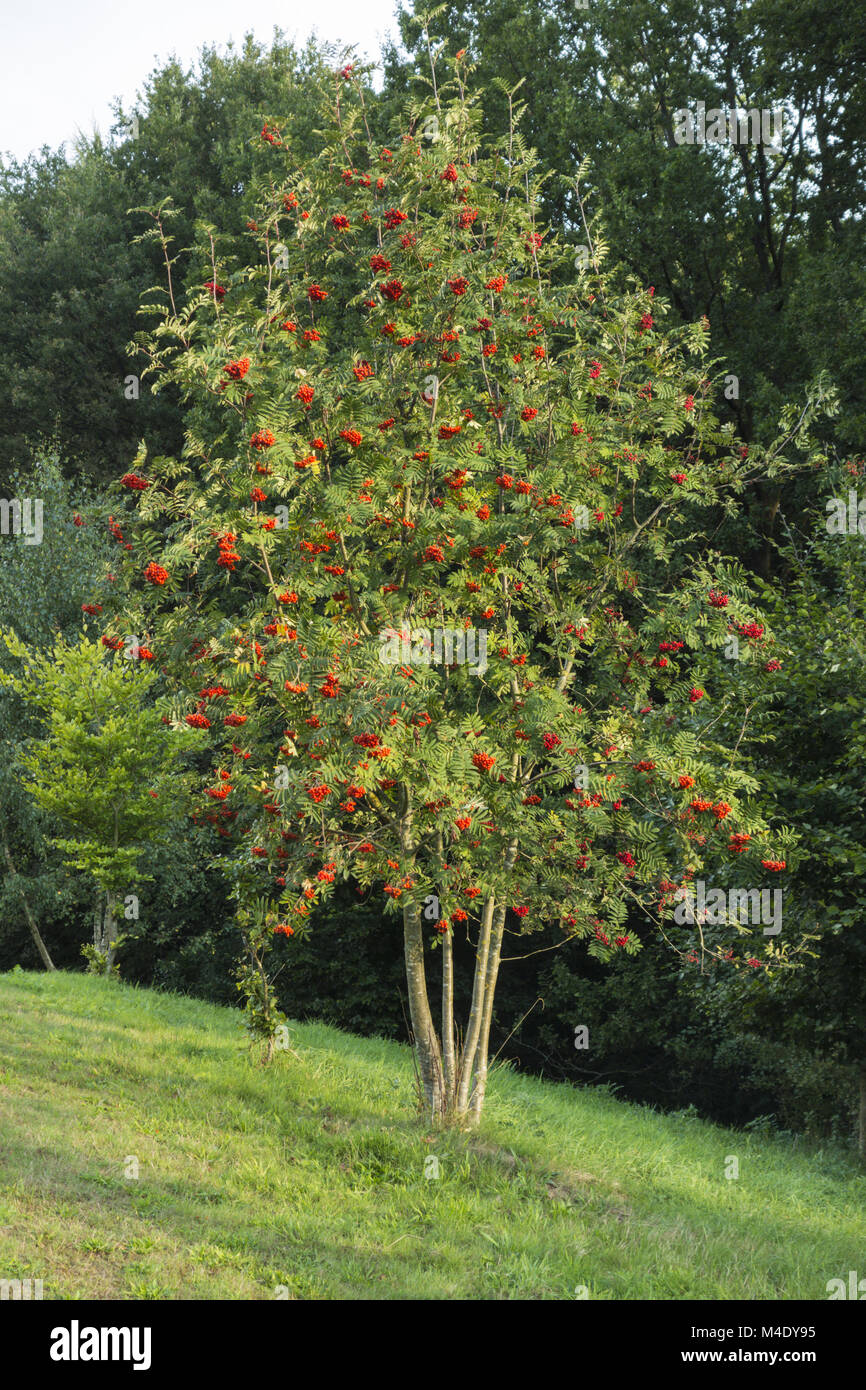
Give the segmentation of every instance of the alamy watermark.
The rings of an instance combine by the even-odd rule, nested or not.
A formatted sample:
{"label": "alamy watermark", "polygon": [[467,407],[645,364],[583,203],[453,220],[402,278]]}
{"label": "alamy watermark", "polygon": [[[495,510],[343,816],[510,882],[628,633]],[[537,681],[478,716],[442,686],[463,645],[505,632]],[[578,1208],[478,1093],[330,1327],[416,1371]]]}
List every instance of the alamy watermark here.
{"label": "alamy watermark", "polygon": [[731,920],[741,924],[764,925],[764,936],[777,935],[781,932],[783,889],[733,888],[726,891],[720,888],[709,888],[701,879],[694,884],[694,891],[689,887],[680,888],[676,895],[678,902],[674,912],[674,920],[678,925],[693,924],[723,925]]}
{"label": "alamy watermark", "polygon": [[860,498],[855,490],[851,489],[848,493],[847,499],[836,497],[826,500],[825,509],[828,514],[825,525],[828,534],[833,535],[841,534],[866,536],[866,497]]}
{"label": "alamy watermark", "polygon": [[784,109],[726,107],[707,109],[705,101],[697,101],[694,113],[687,108],[680,108],[673,113],[673,133],[676,144],[729,144],[733,145],[764,144],[779,148],[783,133]]}
{"label": "alamy watermark", "polygon": [[438,628],[431,630],[423,627],[399,632],[392,628],[382,629],[379,634],[380,647],[379,658],[383,665],[398,666],[441,664],[448,665],[467,665],[474,674],[483,674],[487,668],[487,629],[464,629]]}
{"label": "alamy watermark", "polygon": [[43,1279],[26,1279],[0,1279],[0,1301],[27,1301],[43,1299]]}
{"label": "alamy watermark", "polygon": [[830,1279],[826,1284],[826,1288],[830,1301],[847,1299],[861,1301],[866,1300],[866,1279],[859,1279],[856,1270],[848,1270],[847,1287],[845,1279],[839,1277]]}
{"label": "alamy watermark", "polygon": [[69,1327],[57,1326],[51,1331],[50,1360],[58,1362],[83,1361],[130,1362],[134,1371],[150,1369],[152,1349],[152,1329],[148,1327],[129,1327],[82,1326],[77,1319],[73,1319]]}
{"label": "alamy watermark", "polygon": [[11,535],[23,536],[25,545],[40,545],[43,538],[43,500],[26,498],[22,499],[12,499],[0,499],[0,535],[5,536]]}

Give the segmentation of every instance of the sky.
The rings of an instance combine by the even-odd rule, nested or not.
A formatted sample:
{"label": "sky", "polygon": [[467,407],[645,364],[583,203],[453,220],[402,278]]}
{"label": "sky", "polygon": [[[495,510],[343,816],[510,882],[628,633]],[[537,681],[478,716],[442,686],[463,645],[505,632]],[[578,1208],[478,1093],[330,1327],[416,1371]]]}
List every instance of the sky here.
{"label": "sky", "polygon": [[172,55],[188,66],[204,43],[240,42],[250,30],[260,40],[269,43],[276,25],[291,39],[302,42],[314,31],[322,41],[355,44],[363,55],[376,60],[381,39],[390,31],[396,34],[395,0],[316,0],[313,5],[284,0],[134,0],[29,0],[29,4],[5,0],[0,25],[2,37],[2,80],[0,84],[0,153],[23,159],[46,144],[56,149],[80,133],[109,132],[112,97],[120,97],[128,110],[148,73]]}

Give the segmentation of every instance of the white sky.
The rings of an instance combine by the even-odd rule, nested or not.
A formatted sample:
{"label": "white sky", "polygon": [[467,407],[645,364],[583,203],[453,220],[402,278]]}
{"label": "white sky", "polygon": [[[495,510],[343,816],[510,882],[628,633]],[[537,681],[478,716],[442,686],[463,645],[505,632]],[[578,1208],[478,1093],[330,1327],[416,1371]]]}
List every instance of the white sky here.
{"label": "white sky", "polygon": [[188,68],[204,43],[226,44],[230,38],[239,46],[246,31],[268,44],[277,25],[289,39],[302,43],[313,30],[322,41],[357,44],[361,54],[377,60],[381,39],[390,31],[396,35],[395,0],[316,0],[313,5],[273,0],[4,0],[0,17],[0,151],[21,159],[44,144],[57,148],[80,132],[109,131],[111,99],[118,95],[128,110],[149,71],[173,54]]}

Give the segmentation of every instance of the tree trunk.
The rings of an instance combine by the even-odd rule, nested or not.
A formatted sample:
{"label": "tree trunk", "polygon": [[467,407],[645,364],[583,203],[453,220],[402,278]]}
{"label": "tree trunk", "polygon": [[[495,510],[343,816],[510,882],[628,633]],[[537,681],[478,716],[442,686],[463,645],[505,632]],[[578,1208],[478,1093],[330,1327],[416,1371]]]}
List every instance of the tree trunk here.
{"label": "tree trunk", "polygon": [[479,932],[471,1007],[461,1066],[461,1072],[457,1095],[456,1112],[461,1117],[467,1113],[474,1061],[482,1026],[485,998],[484,994],[491,937],[495,899],[491,896],[486,899]]}
{"label": "tree trunk", "polygon": [[[477,943],[471,1007],[462,1053],[456,1047],[454,1015],[453,944],[450,930],[442,935],[442,1036],[437,1037],[428,998],[420,908],[404,905],[404,938],[406,973],[416,1063],[425,1104],[433,1121],[478,1124],[487,1084],[489,1040],[506,914],[504,901],[497,910],[493,894],[485,901]],[[412,852],[411,811],[407,808],[401,824],[403,851],[408,857]],[[509,844],[504,864],[509,872],[514,867],[519,843],[515,837]]]}
{"label": "tree trunk", "polygon": [[475,1127],[479,1122],[486,1091],[488,1071],[489,1038],[493,1014],[493,1007],[498,976],[506,912],[503,904],[496,912],[484,985],[484,1004],[481,1029],[475,1058],[473,1063],[474,1079],[469,1108],[470,1121]]}
{"label": "tree trunk", "polygon": [[[483,925],[488,924],[486,945],[482,953],[480,939],[476,962],[476,973],[473,992],[473,1013],[478,998],[477,1025],[468,1037],[462,1065],[461,1085],[458,1097],[458,1111],[475,1127],[479,1122],[487,1085],[489,1040],[507,907],[503,901],[494,911],[493,899],[489,899],[485,909]],[[518,850],[518,840],[512,837],[506,852],[504,868],[510,874],[513,869]]]}
{"label": "tree trunk", "polygon": [[102,958],[102,973],[109,974],[113,965],[115,943],[117,936],[117,923],[115,918],[116,894],[107,890],[98,889],[94,914],[93,942],[96,953]]}
{"label": "tree trunk", "polygon": [[866,1167],[866,1064],[859,1071],[859,1132],[858,1136],[859,1146],[859,1155],[861,1163]]}
{"label": "tree trunk", "polygon": [[[404,932],[404,953],[413,1045],[424,1102],[433,1122],[446,1119],[447,1110],[441,1050],[431,1012],[427,988],[423,938],[420,909],[407,903],[403,909]],[[401,847],[408,862],[413,855],[412,810],[408,790],[404,789],[404,808],[400,824]]]}
{"label": "tree trunk", "polygon": [[103,895],[101,888],[97,888],[94,916],[93,941],[95,950],[101,954],[103,953],[103,931],[104,911],[102,899]]}
{"label": "tree trunk", "polygon": [[457,1062],[455,1040],[453,963],[453,946],[451,927],[443,934],[442,945],[442,1024],[441,1035],[444,1072],[445,1100],[449,1112],[453,1112],[456,1096],[457,1074]]}
{"label": "tree trunk", "polygon": [[[56,970],[30,908],[23,886],[19,881],[18,885],[26,919],[35,944],[46,969],[52,972]],[[4,856],[11,876],[18,879],[7,838],[4,829],[3,840]]]}
{"label": "tree trunk", "polygon": [[106,903],[103,933],[103,951],[105,958],[105,974],[110,974],[113,962],[117,929],[117,923],[115,917],[115,907],[117,898],[115,894],[109,891],[106,894]]}
{"label": "tree trunk", "polygon": [[430,1007],[427,989],[420,910],[408,904],[404,908],[404,941],[406,974],[413,1042],[425,1104],[433,1120],[443,1120],[448,1116],[441,1054]]}

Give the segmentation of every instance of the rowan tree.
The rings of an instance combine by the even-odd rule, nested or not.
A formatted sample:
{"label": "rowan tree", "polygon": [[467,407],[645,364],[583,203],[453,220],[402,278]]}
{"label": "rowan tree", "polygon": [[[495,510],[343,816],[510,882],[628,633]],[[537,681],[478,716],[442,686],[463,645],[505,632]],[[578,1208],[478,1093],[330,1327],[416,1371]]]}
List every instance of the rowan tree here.
{"label": "rowan tree", "polygon": [[[344,878],[381,889],[386,910],[402,915],[409,1009],[423,1105],[434,1118],[476,1123],[484,1101],[496,984],[506,931],[518,939],[550,920],[601,960],[640,949],[629,916],[669,922],[674,901],[708,865],[726,860],[753,878],[783,871],[791,832],[770,832],[751,801],[756,779],[737,767],[736,744],[779,675],[770,632],[754,609],[745,573],[713,552],[710,537],[722,518],[735,515],[751,477],[784,474],[786,436],[751,455],[713,415],[714,373],[706,321],[665,333],[666,308],[645,285],[615,296],[604,274],[600,246],[564,290],[552,277],[573,255],[537,221],[542,174],[521,138],[515,112],[500,141],[482,142],[479,104],[460,55],[387,146],[372,136],[365,112],[363,74],[348,64],[337,75],[318,141],[295,146],[269,114],[260,133],[274,162],[260,193],[247,264],[221,258],[217,228],[201,232],[201,291],[180,305],[171,284],[170,206],[152,209],[152,237],[164,252],[168,281],[155,327],[140,340],[157,384],[172,382],[187,402],[186,448],[181,459],[139,457],[122,484],[136,497],[136,520],[119,524],[125,626],[143,634],[165,674],[169,722],[203,729],[212,746],[211,774],[193,813],[233,846],[228,860],[240,917],[261,973],[275,935],[303,935],[311,911]],[[476,945],[471,1008],[465,1020],[454,1019],[452,935],[459,930]],[[437,955],[444,985],[441,1026],[431,1016],[426,975]]]}

